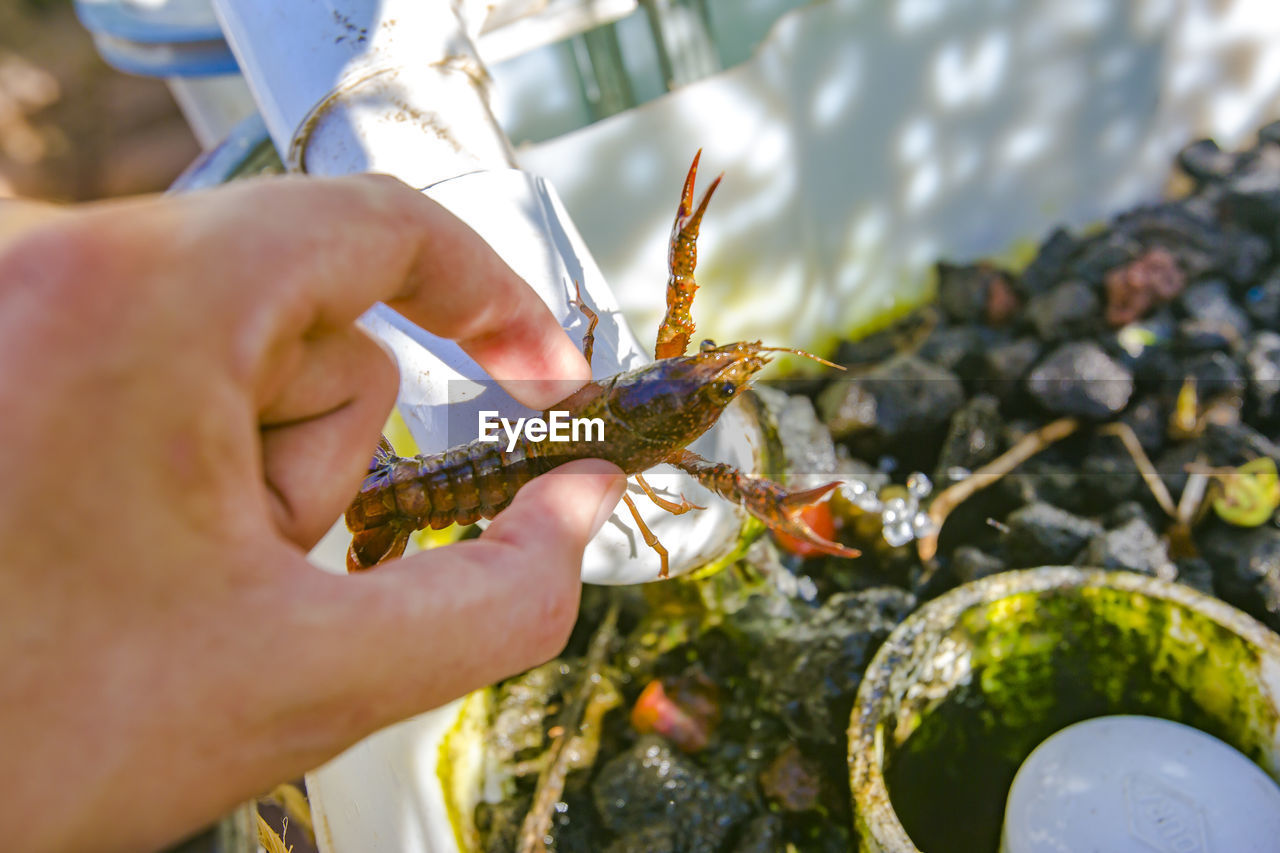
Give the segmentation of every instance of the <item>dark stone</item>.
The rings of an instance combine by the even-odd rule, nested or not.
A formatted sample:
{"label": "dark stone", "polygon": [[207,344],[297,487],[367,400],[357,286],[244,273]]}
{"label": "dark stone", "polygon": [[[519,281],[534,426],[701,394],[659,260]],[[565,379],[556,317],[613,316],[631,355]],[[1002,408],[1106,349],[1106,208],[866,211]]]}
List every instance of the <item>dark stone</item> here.
{"label": "dark stone", "polygon": [[1230,329],[1233,334],[1228,335],[1238,341],[1247,336],[1251,330],[1251,324],[1246,312],[1237,305],[1226,282],[1214,279],[1197,283],[1187,288],[1179,299],[1179,303],[1189,318],[1209,327],[1221,326]]}
{"label": "dark stone", "polygon": [[1222,151],[1213,139],[1204,139],[1191,143],[1183,148],[1177,156],[1178,166],[1188,175],[1200,183],[1209,183],[1222,181],[1228,177],[1236,167],[1238,157],[1235,153]]}
{"label": "dark stone", "polygon": [[[616,851],[662,850],[685,851],[689,853],[715,853],[738,822],[752,811],[747,801],[720,786],[690,759],[672,748],[665,740],[656,735],[645,735],[629,750],[613,757],[600,768],[591,786],[594,804],[603,824],[620,837]],[[651,846],[636,847],[627,837],[642,839]],[[658,830],[672,830],[657,836],[652,835]]]}
{"label": "dark stone", "polygon": [[1188,358],[1183,364],[1183,375],[1196,381],[1196,391],[1201,401],[1225,393],[1243,394],[1248,384],[1240,367],[1231,357],[1222,352],[1210,352]]}
{"label": "dark stone", "polygon": [[999,401],[993,396],[980,394],[975,396],[955,412],[951,420],[947,434],[942,443],[937,466],[939,476],[934,479],[941,481],[949,469],[957,467],[973,470],[995,458],[1001,450],[1000,438],[1004,424],[999,411]]}
{"label": "dark stone", "polygon": [[1015,567],[1029,567],[1070,563],[1080,549],[1093,538],[1102,532],[1101,525],[1046,503],[1034,503],[1016,510],[1004,521],[1008,528],[1004,536],[1004,544],[1011,563]]}
{"label": "dark stone", "polygon": [[1027,336],[1011,342],[993,346],[987,350],[983,359],[984,369],[982,378],[977,384],[981,389],[990,393],[1002,400],[1008,400],[1019,391],[1021,381],[1039,358],[1043,351],[1043,347],[1039,340],[1033,337]]}
{"label": "dark stone", "polygon": [[986,551],[970,545],[963,545],[956,548],[951,557],[951,572],[960,583],[968,583],[1007,570],[1008,566],[1002,560]]}
{"label": "dark stone", "polygon": [[1002,478],[996,487],[1015,505],[1042,503],[1079,510],[1082,496],[1078,466],[1044,459],[1033,458]]}
{"label": "dark stone", "polygon": [[737,841],[731,849],[733,853],[775,853],[786,848],[784,823],[779,815],[771,813],[758,815],[745,825]]}
{"label": "dark stone", "polygon": [[1101,327],[1100,302],[1093,288],[1080,280],[1068,280],[1054,286],[1048,290],[1033,297],[1026,306],[1024,314],[1042,340],[1052,342],[1082,337],[1092,334]]}
{"label": "dark stone", "polygon": [[1258,332],[1250,341],[1245,357],[1245,365],[1248,376],[1250,393],[1259,417],[1267,420],[1280,413],[1277,398],[1280,393],[1280,334],[1270,331]]}
{"label": "dark stone", "polygon": [[974,325],[949,326],[932,334],[922,345],[918,352],[920,357],[964,379],[980,374],[983,354],[992,346],[1005,339],[1004,335],[984,326]]}
{"label": "dark stone", "polygon": [[1188,319],[1178,323],[1177,336],[1177,346],[1181,352],[1196,352],[1227,351],[1239,345],[1240,339],[1238,335],[1230,326],[1200,320]]}
{"label": "dark stone", "polygon": [[998,287],[997,281],[1007,284],[1004,274],[989,264],[984,263],[961,265],[939,263],[937,267],[938,283],[937,301],[950,319],[959,323],[973,323],[987,320],[993,287]]}
{"label": "dark stone", "polygon": [[1102,284],[1107,273],[1125,265],[1139,257],[1143,250],[1143,245],[1126,234],[1109,229],[1101,234],[1087,240],[1082,247],[1075,255],[1066,272],[1072,276],[1094,285]]}
{"label": "dark stone", "polygon": [[1246,311],[1255,324],[1261,327],[1272,330],[1280,330],[1280,270],[1275,270],[1260,283],[1246,291],[1243,298],[1243,303]]}
{"label": "dark stone", "polygon": [[1280,530],[1270,523],[1254,528],[1238,528],[1216,521],[1202,527],[1197,539],[1202,554],[1214,569],[1214,588],[1222,598],[1254,615],[1274,630],[1280,630]]}
{"label": "dark stone", "polygon": [[1280,119],[1264,125],[1257,133],[1259,144],[1276,145],[1280,145]]}
{"label": "dark stone", "polygon": [[1081,244],[1069,232],[1062,228],[1055,229],[1040,247],[1036,256],[1023,271],[1019,280],[1019,287],[1030,297],[1047,290],[1063,278],[1065,268]]}
{"label": "dark stone", "polygon": [[1120,527],[1135,519],[1142,521],[1150,526],[1151,522],[1150,516],[1141,503],[1135,500],[1128,500],[1115,505],[1106,515],[1104,521],[1108,528]]}
{"label": "dark stone", "polygon": [[863,455],[876,456],[904,440],[931,439],[935,441],[965,397],[962,385],[954,374],[913,355],[902,355],[885,362],[860,377],[834,381],[819,396],[817,408],[836,439],[855,437],[870,439],[869,446],[859,448]]}
{"label": "dark stone", "polygon": [[1170,580],[1176,576],[1176,569],[1169,557],[1165,544],[1147,522],[1141,518],[1135,518],[1118,527],[1099,534],[1092,538],[1076,560],[1082,565],[1112,570],[1125,570]]}
{"label": "dark stone", "polygon": [[848,716],[866,664],[893,627],[915,606],[915,598],[899,588],[882,587],[854,593],[836,593],[817,609],[798,610],[794,619],[784,620],[757,609],[756,598],[736,617],[731,628],[746,636],[746,646],[752,650],[747,670],[759,687],[759,707],[781,719],[797,741],[828,744],[841,736],[848,724]]}
{"label": "dark stone", "polygon": [[1033,369],[1028,379],[1028,391],[1050,413],[1100,419],[1109,418],[1124,409],[1133,391],[1133,374],[1109,357],[1095,342],[1073,342],[1061,346]]}
{"label": "dark stone", "polygon": [[1233,283],[1238,291],[1242,290],[1258,279],[1272,257],[1272,249],[1270,240],[1259,235],[1229,225],[1224,231],[1222,244],[1226,250],[1216,260],[1214,268]]}
{"label": "dark stone", "polygon": [[1075,503],[1091,513],[1104,511],[1115,504],[1132,497],[1141,489],[1142,482],[1134,461],[1118,439],[1113,437],[1104,437],[1092,442],[1080,462],[1080,481],[1081,499]]}
{"label": "dark stone", "polygon": [[1213,570],[1209,562],[1201,557],[1185,557],[1176,561],[1179,582],[1208,595],[1214,595],[1213,580]]}
{"label": "dark stone", "polygon": [[[675,853],[686,849],[676,827],[664,825],[649,825],[625,834],[611,842],[605,849],[605,853],[654,853],[659,850],[668,853]],[[566,847],[566,851],[574,849]],[[581,848],[587,850],[592,848]]]}
{"label": "dark stone", "polygon": [[1161,403],[1156,395],[1147,395],[1130,406],[1121,416],[1120,420],[1131,428],[1146,453],[1150,456],[1158,455],[1164,447],[1167,429],[1168,411]]}

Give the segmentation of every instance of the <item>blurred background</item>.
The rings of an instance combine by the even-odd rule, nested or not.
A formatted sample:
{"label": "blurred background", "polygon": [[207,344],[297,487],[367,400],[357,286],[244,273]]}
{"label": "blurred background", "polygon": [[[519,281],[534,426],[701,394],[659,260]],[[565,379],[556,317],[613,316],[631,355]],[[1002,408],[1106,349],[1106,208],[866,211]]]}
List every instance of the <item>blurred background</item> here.
{"label": "blurred background", "polygon": [[163,190],[199,154],[199,146],[163,80],[126,75],[109,67],[100,57],[87,30],[79,23],[70,0],[11,0],[0,5],[0,197],[19,196],[61,201],[76,201]]}

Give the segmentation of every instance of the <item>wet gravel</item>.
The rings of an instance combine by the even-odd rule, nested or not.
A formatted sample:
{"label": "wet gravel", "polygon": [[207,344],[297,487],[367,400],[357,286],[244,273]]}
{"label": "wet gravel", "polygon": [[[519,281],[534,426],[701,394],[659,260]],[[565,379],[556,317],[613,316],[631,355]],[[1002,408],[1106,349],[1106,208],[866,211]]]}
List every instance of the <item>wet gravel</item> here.
{"label": "wet gravel", "polygon": [[[928,472],[939,494],[1055,419],[1076,418],[1080,426],[956,506],[941,529],[935,558],[922,562],[915,541],[891,547],[872,502],[847,494],[833,500],[840,538],[864,551],[859,560],[801,559],[765,541],[756,545],[745,562],[711,578],[623,590],[585,589],[583,616],[566,655],[582,655],[593,627],[611,601],[621,603],[620,631],[606,675],[621,689],[625,705],[605,717],[595,768],[571,773],[548,849],[730,853],[771,850],[848,850],[856,845],[849,803],[844,729],[862,671],[889,630],[916,606],[958,584],[1014,569],[1072,563],[1148,574],[1217,595],[1280,631],[1280,530],[1271,519],[1250,527],[1231,525],[1210,508],[1222,472],[1263,456],[1280,462],[1280,131],[1279,123],[1264,128],[1252,149],[1226,153],[1207,140],[1190,144],[1177,158],[1189,190],[1179,198],[1128,211],[1087,234],[1060,228],[1049,234],[1020,273],[987,261],[938,264],[938,300],[892,329],[840,345],[834,358],[851,367],[845,378],[792,386],[802,394],[785,403],[787,430],[809,435],[810,459],[833,460],[838,473],[867,482],[866,496],[903,496],[910,472]],[[639,693],[655,679],[673,696],[688,683],[715,697],[717,714],[700,718],[706,748],[685,754],[661,734],[637,732],[627,716]],[[539,709],[509,714],[495,742],[525,745],[557,722],[558,702],[542,682],[513,682],[499,697],[522,691]],[[506,850],[532,795],[533,779],[526,775],[477,812],[491,850]],[[1139,465],[1113,429],[1119,423],[1130,429],[1183,518],[1177,521],[1144,480]],[[1200,501],[1183,491],[1209,484]]]}

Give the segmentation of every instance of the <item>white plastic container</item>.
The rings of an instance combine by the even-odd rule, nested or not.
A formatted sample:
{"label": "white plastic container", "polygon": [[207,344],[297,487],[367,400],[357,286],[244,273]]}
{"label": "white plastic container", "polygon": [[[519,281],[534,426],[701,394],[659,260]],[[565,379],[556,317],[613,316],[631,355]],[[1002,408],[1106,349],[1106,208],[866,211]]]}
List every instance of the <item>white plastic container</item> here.
{"label": "white plastic container", "polygon": [[1086,720],[1059,731],[1036,748],[1020,768],[1011,788],[1005,813],[1001,853],[1060,853],[1064,851],[1123,853],[1205,853],[1227,851],[1263,853],[1280,850],[1280,788],[1259,767],[1229,745],[1197,729],[1164,719],[1139,716],[1113,716]]}

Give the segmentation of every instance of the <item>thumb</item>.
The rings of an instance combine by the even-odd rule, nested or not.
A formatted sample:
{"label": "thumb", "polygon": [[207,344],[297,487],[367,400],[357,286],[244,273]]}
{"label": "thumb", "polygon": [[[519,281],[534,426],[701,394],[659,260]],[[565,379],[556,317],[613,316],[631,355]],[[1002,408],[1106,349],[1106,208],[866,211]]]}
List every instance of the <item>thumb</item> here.
{"label": "thumb", "polygon": [[[618,467],[600,460],[582,460],[564,465],[528,483],[479,538],[412,556],[359,575],[332,579],[342,588],[339,619],[344,627],[326,632],[328,680],[360,693],[387,713],[378,726],[433,707],[552,658],[562,650],[577,616],[583,548],[613,511],[627,480]],[[350,732],[352,740],[365,732]]]}

